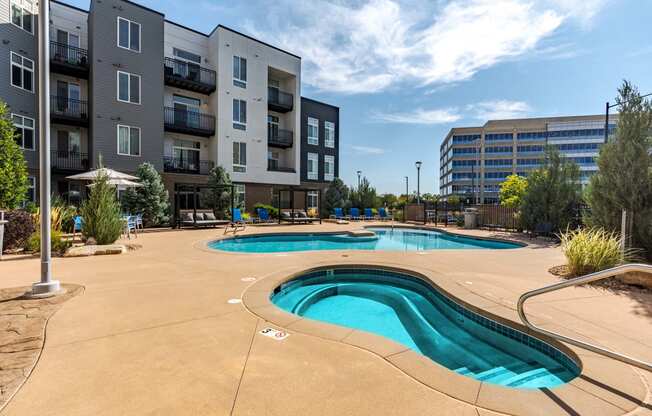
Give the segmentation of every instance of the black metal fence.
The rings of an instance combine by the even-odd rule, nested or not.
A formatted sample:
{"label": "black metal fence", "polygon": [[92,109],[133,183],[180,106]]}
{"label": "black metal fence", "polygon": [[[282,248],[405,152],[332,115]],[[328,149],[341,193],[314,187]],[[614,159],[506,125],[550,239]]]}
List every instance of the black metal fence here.
{"label": "black metal fence", "polygon": [[294,99],[293,94],[287,93],[282,91],[277,88],[273,87],[268,87],[268,101],[269,105],[276,107],[282,108],[290,111],[293,107],[293,103]]}
{"label": "black metal fence", "polygon": [[215,118],[213,115],[171,107],[164,107],[164,124],[166,128],[181,132],[194,133],[205,135],[213,135],[215,132]]}
{"label": "black metal fence", "polygon": [[55,169],[75,171],[83,171],[89,169],[89,159],[87,153],[83,153],[65,150],[51,150],[51,166]]}
{"label": "black metal fence", "polygon": [[278,129],[274,129],[272,130],[268,130],[268,143],[270,146],[285,147],[293,147],[293,132],[288,130]]}
{"label": "black metal fence", "polygon": [[167,78],[176,78],[180,80],[203,84],[209,87],[216,87],[216,71],[201,67],[200,65],[172,58],[166,57],[164,59],[164,73]]}
{"label": "black metal fence", "polygon": [[164,164],[164,171],[172,173],[180,173],[193,174],[208,175],[210,171],[214,166],[214,161],[196,160],[184,159],[172,156],[166,156],[163,158]]}
{"label": "black metal fence", "polygon": [[63,96],[52,95],[50,99],[51,114],[54,116],[62,117],[70,119],[87,120],[88,118],[88,101],[73,99]]}
{"label": "black metal fence", "polygon": [[79,66],[87,68],[89,66],[88,55],[88,50],[77,47],[54,41],[50,41],[50,54],[51,60],[60,63]]}

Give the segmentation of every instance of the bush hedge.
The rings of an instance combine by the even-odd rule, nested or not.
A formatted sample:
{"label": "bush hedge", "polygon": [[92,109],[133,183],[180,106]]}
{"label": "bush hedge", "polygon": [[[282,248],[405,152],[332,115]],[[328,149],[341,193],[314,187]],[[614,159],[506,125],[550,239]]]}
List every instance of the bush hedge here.
{"label": "bush hedge", "polygon": [[25,244],[30,237],[36,230],[36,226],[33,218],[31,214],[25,211],[19,210],[16,210],[5,213],[5,219],[9,222],[5,225],[4,234],[4,242],[3,246],[4,250],[11,250],[23,248]]}

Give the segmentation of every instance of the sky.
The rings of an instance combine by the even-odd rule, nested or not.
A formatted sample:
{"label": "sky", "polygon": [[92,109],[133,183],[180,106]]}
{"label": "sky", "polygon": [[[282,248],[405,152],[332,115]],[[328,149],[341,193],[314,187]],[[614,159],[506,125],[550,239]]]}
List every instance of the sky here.
{"label": "sky", "polygon": [[[623,79],[631,80],[644,93],[652,93],[652,0],[273,0],[224,1],[220,0],[193,0],[191,9],[186,0],[134,0],[138,3],[164,13],[168,19],[207,33],[220,23],[302,57],[302,95],[340,106],[340,177],[348,184],[357,184],[358,169],[379,192],[405,193],[405,176],[409,176],[410,192],[416,191],[416,160],[422,161],[420,193],[438,193],[439,147],[451,127],[481,126],[489,119],[595,114],[603,114],[606,100],[612,102]],[[68,3],[87,9],[90,0],[62,0]]]}

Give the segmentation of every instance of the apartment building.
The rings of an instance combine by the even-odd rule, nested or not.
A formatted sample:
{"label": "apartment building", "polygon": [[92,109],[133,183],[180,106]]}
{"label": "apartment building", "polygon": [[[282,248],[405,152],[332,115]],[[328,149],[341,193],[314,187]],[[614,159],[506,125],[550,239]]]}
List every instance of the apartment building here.
{"label": "apartment building", "polygon": [[[238,203],[250,209],[257,202],[272,203],[276,189],[301,185],[309,163],[320,172],[318,183],[322,184],[337,176],[339,137],[339,110],[335,107],[301,98],[301,57],[221,25],[206,34],[167,20],[162,13],[126,0],[92,0],[88,11],[53,0],[50,4],[51,137],[53,190],[76,203],[85,193],[85,184],[67,180],[66,176],[96,167],[101,159],[104,166],[132,174],[143,162],[152,163],[161,173],[172,198],[176,184],[206,184],[210,170],[217,165],[223,166],[230,174],[235,185]],[[32,187],[30,198],[35,199],[38,173],[37,5],[33,0],[0,0],[0,55],[2,60],[0,93],[10,108],[28,164]],[[313,130],[306,124],[316,118],[327,151],[319,151],[318,167],[302,150],[304,133]],[[187,208],[196,203],[193,198],[182,195],[177,199],[180,208]],[[303,102],[308,102],[307,113],[303,112]]]}
{"label": "apartment building", "polygon": [[[590,176],[598,169],[596,161],[600,147],[604,142],[604,132],[605,124],[603,114],[592,116],[574,116],[505,120],[491,120],[481,127],[461,127],[451,129],[440,146],[440,194],[444,197],[456,195],[468,200],[483,203],[497,203],[501,183],[510,175],[515,174],[526,177],[529,172],[541,166],[546,145],[555,146],[563,157],[576,163],[580,167],[582,185],[588,183]],[[615,131],[615,117],[611,117],[609,127],[609,135]]]}

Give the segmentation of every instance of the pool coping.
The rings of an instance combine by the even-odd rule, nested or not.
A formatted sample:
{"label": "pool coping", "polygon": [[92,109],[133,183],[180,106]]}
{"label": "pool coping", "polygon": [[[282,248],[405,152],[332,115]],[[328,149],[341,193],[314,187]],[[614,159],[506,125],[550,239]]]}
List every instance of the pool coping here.
{"label": "pool coping", "polygon": [[[299,333],[320,338],[326,341],[342,343],[374,354],[416,381],[445,395],[486,410],[513,415],[530,415],[535,408],[543,415],[565,414],[564,405],[582,414],[620,415],[630,412],[646,401],[649,392],[638,371],[629,366],[565,344],[533,331],[518,322],[516,311],[494,301],[475,294],[458,284],[430,270],[393,264],[385,262],[366,262],[362,264],[342,261],[319,263],[312,267],[291,268],[272,273],[251,284],[242,294],[243,305],[248,311],[273,325],[283,328],[290,333]],[[444,295],[471,311],[550,344],[568,356],[577,363],[581,370],[580,376],[563,385],[550,389],[515,389],[484,382],[458,374],[428,358],[390,339],[367,332],[300,317],[280,309],[271,302],[270,297],[276,287],[301,275],[316,271],[335,268],[381,269],[410,275],[422,280]],[[541,322],[541,318],[531,313],[534,322]]]}
{"label": "pool coping", "polygon": [[[368,225],[360,224],[361,228],[357,230],[352,230],[313,232],[304,230],[300,231],[264,232],[255,232],[250,234],[232,235],[224,234],[214,238],[202,240],[196,243],[195,247],[201,250],[211,252],[220,251],[218,252],[239,255],[287,255],[299,253],[326,252],[334,252],[341,251],[346,253],[353,252],[391,252],[391,250],[367,250],[353,249],[341,250],[337,249],[329,250],[311,250],[295,251],[273,252],[251,253],[246,252],[222,250],[210,247],[210,244],[219,241],[242,238],[268,237],[293,235],[291,236],[312,235],[340,235],[345,234],[350,236],[354,236],[355,232],[369,228],[398,228],[440,232],[451,236],[467,238],[472,240],[491,241],[513,244],[518,247],[500,249],[483,247],[463,249],[464,251],[485,250],[518,250],[529,246],[530,244],[521,241],[499,237],[485,237],[452,232],[438,227],[429,227],[406,224],[401,224],[389,225],[381,223],[379,224]],[[436,251],[439,249],[430,249],[421,251],[424,252]],[[462,250],[452,248],[440,250]]]}

